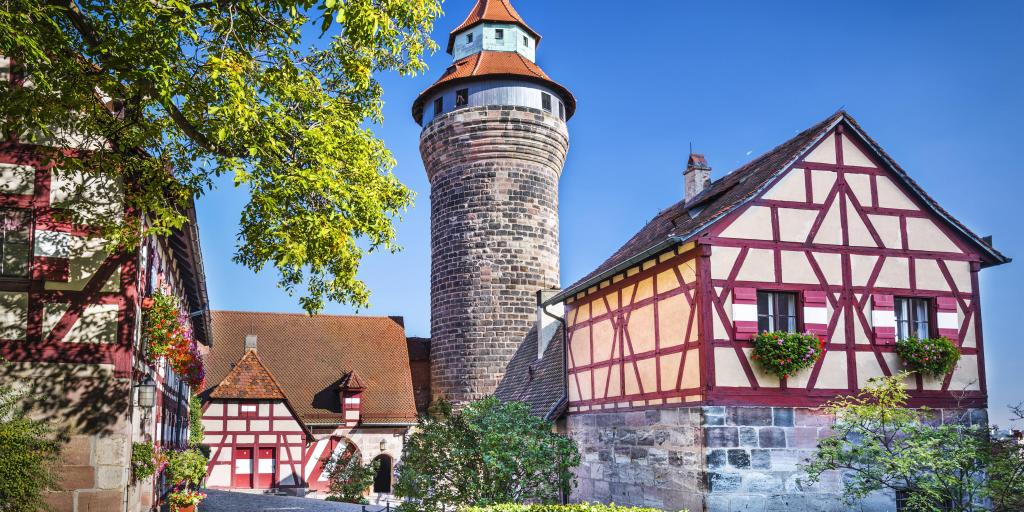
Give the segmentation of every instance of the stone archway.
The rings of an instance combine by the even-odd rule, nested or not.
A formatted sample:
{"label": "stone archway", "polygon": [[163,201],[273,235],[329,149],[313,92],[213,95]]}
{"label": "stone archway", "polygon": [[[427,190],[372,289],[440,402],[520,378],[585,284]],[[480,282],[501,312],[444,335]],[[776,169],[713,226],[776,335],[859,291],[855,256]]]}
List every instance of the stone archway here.
{"label": "stone archway", "polygon": [[377,472],[374,478],[373,492],[377,494],[391,494],[393,483],[393,457],[386,454],[381,454],[373,459],[373,462],[378,463]]}

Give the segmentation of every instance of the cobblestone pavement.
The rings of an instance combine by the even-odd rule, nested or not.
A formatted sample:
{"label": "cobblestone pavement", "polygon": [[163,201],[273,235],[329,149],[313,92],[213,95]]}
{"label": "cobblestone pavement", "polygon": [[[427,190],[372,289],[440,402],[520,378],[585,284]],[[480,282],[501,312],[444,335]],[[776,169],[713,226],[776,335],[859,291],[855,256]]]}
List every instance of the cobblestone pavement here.
{"label": "cobblestone pavement", "polygon": [[208,498],[198,507],[201,512],[361,512],[374,512],[385,511],[384,507],[369,505],[365,506],[330,502],[309,498],[286,497],[269,495],[210,490],[203,490],[208,494]]}

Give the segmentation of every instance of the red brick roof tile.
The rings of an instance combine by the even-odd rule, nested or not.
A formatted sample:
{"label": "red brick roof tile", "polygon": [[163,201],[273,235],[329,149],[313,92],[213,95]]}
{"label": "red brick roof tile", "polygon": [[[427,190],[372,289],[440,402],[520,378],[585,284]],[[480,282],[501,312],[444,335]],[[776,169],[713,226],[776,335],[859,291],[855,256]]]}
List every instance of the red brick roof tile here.
{"label": "red brick roof tile", "polygon": [[480,78],[518,78],[542,84],[556,91],[565,102],[567,119],[572,117],[576,108],[576,101],[572,94],[564,87],[550,79],[546,73],[535,63],[516,52],[482,51],[468,56],[453,63],[435,83],[420,94],[413,105],[413,115],[417,123],[421,122],[424,103],[439,88],[468,80]]}
{"label": "red brick roof tile", "polygon": [[[245,335],[256,334],[259,360],[274,378],[301,421],[306,424],[339,424],[343,422],[338,388],[355,373],[365,388],[362,395],[362,423],[407,423],[415,421],[416,415],[406,337],[402,325],[391,317],[318,315],[220,311],[213,311],[212,316],[216,346],[205,358],[209,382],[221,382],[232,370],[232,365],[244,351]],[[207,391],[214,398],[220,393],[219,386]]]}
{"label": "red brick roof tile", "polygon": [[272,375],[259,358],[255,350],[249,350],[242,357],[219,383],[211,394],[211,398],[224,399],[242,399],[285,400],[286,396]]}

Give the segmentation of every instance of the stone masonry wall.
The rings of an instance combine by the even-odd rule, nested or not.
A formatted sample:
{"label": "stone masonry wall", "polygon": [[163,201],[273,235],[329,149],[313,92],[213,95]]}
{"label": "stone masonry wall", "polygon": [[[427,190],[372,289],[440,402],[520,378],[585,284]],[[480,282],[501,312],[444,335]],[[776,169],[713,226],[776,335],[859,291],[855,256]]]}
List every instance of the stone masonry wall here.
{"label": "stone masonry wall", "polygon": [[[576,440],[582,454],[573,501],[614,502],[621,505],[648,506],[674,512],[686,508],[693,512],[861,511],[866,512],[895,511],[895,499],[892,493],[879,493],[851,506],[841,500],[842,478],[838,472],[825,475],[813,486],[801,481],[806,479],[799,466],[813,454],[819,440],[830,435],[833,419],[816,408],[705,406],[686,408],[570,415],[567,422],[569,436]],[[986,409],[945,409],[933,411],[933,422],[987,425]]]}
{"label": "stone masonry wall", "polygon": [[535,320],[536,291],[559,286],[558,205],[558,182],[568,149],[568,131],[564,122],[542,111],[523,107],[488,106],[460,109],[436,118],[421,133],[421,152],[431,185],[432,266],[431,271],[431,382],[434,400],[443,396],[457,404],[478,399],[493,393],[504,373],[505,368]]}
{"label": "stone masonry wall", "polygon": [[568,435],[578,443],[582,461],[576,472],[578,487],[573,491],[572,502],[597,502],[650,507],[673,511],[688,509],[692,512],[703,511],[704,478],[703,469],[702,411],[699,407],[630,412],[614,412],[568,416]]}

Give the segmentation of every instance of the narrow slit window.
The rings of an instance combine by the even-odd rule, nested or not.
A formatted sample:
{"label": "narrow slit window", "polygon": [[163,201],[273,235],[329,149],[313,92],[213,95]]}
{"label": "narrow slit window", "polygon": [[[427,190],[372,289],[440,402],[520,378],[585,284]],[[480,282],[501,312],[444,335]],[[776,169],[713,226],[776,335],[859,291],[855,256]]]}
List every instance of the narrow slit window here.
{"label": "narrow slit window", "polygon": [[474,34],[472,33],[468,33],[466,36],[466,43],[469,44],[473,43],[474,39]]}
{"label": "narrow slit window", "polygon": [[529,47],[529,39],[527,36],[523,36],[523,44],[525,47]]}
{"label": "narrow slit window", "polygon": [[443,97],[439,97],[434,100],[434,116],[437,116],[443,113]]}
{"label": "narrow slit window", "polygon": [[559,118],[564,121],[565,119],[565,108],[564,103],[560,102],[559,103]]}
{"label": "narrow slit window", "polygon": [[905,340],[909,338],[925,339],[930,337],[931,333],[930,315],[931,305],[929,299],[917,298],[905,298],[897,297],[894,301],[897,329],[897,340]]}
{"label": "narrow slit window", "polygon": [[495,32],[495,39],[498,40],[503,40],[504,38],[504,30],[502,29],[496,29]]}
{"label": "narrow slit window", "polygon": [[785,292],[757,292],[758,332],[797,332],[796,294]]}
{"label": "narrow slit window", "polygon": [[468,89],[461,89],[456,91],[456,107],[462,107],[467,106],[469,102],[468,99],[469,98]]}
{"label": "narrow slit window", "polygon": [[544,111],[551,112],[552,108],[552,100],[551,95],[546,93],[542,93],[541,97],[542,101],[542,108]]}

